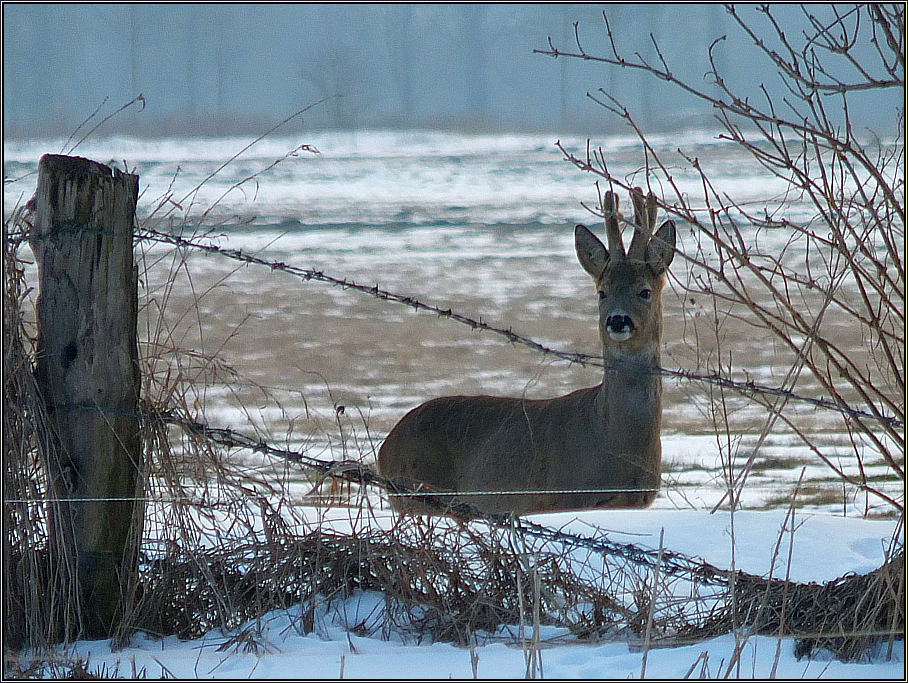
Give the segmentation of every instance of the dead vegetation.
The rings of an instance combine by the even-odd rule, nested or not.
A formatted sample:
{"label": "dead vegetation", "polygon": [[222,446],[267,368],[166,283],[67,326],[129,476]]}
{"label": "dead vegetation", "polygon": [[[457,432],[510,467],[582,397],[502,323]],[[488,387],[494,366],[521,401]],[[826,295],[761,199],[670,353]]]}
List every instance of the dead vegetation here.
{"label": "dead vegetation", "polygon": [[[622,638],[644,648],[691,642],[733,631],[795,638],[800,655],[825,647],[842,659],[862,660],[882,642],[891,647],[905,633],[904,532],[900,525],[884,565],[868,575],[844,577],[820,586],[714,567],[671,551],[611,543],[603,536],[584,536],[460,508],[461,519],[390,519],[378,511],[387,484],[364,464],[372,454],[351,446],[349,462],[324,461],[258,434],[243,434],[205,424],[205,392],[235,381],[239,374],[222,359],[188,349],[164,317],[170,291],[166,285],[143,302],[148,338],[142,340],[143,431],[146,472],[140,564],[132,593],[124,605],[116,640],[124,644],[136,630],[193,639],[213,629],[234,633],[230,647],[259,648],[253,628],[236,630],[269,611],[300,604],[300,631],[316,630],[322,606],[365,590],[382,593],[386,605],[378,620],[348,625],[355,633],[471,643],[480,635],[523,641],[527,624],[557,624],[583,640]],[[741,211],[707,188],[706,203],[722,201],[705,213],[680,201],[664,206],[714,240],[718,262],[703,260],[708,276],[685,283],[692,291],[728,298],[738,291],[729,275],[747,271],[769,283],[770,299],[743,294],[744,309],[779,323],[789,343],[802,332],[809,341],[790,380],[773,393],[723,372],[723,358],[687,379],[738,392],[766,406],[765,430],[786,419],[785,406],[798,400],[796,379],[812,372],[837,400],[817,408],[839,411],[856,443],[873,443],[894,473],[904,479],[904,404],[892,387],[904,387],[904,250],[903,179],[895,179],[882,209],[845,197],[857,209],[842,214],[834,241],[844,249],[823,280],[838,283],[850,273],[870,288],[865,311],[831,287],[817,316],[841,309],[866,327],[877,364],[861,375],[821,335],[820,321],[804,320],[785,296],[793,290],[808,299],[816,295],[793,266],[778,259],[756,259],[737,248],[739,223],[766,220],[765,230],[792,227]],[[39,652],[74,634],[78,605],[59,589],[61,567],[50,559],[45,461],[53,457],[45,412],[33,379],[35,327],[28,314],[34,294],[23,276],[23,243],[29,216],[19,213],[5,226],[4,255],[4,640],[9,652],[29,647]],[[512,333],[397,295],[311,271],[297,276],[343,287],[450,318],[545,352],[552,351]],[[284,491],[291,476],[308,490],[333,496],[339,506],[302,509]],[[860,248],[858,213],[890,227],[874,250]],[[173,239],[173,272],[187,268],[182,256],[194,243]],[[593,156],[572,160],[620,185]],[[728,475],[731,500],[747,479],[748,466]],[[164,221],[179,203],[166,197],[150,215]],[[29,676],[36,671],[8,657],[5,673]],[[797,226],[799,236],[824,236],[827,226]],[[292,267],[242,258],[245,265],[292,271]],[[818,196],[832,205],[843,200],[840,186]],[[666,169],[643,140],[652,172]],[[851,483],[886,499],[867,477]],[[565,360],[596,363],[595,358],[566,354]],[[211,248],[212,257],[243,257]],[[812,163],[807,150],[789,157]],[[824,370],[827,360],[847,374],[838,373]],[[901,516],[904,501],[889,501]],[[880,164],[890,164],[897,156],[880,156]],[[72,673],[89,674],[82,663]],[[818,244],[834,247],[825,235]],[[849,150],[863,150],[851,139]]]}
{"label": "dead vegetation", "polygon": [[[653,37],[646,46],[626,47],[635,37],[620,35],[604,10],[595,53],[586,47],[590,28],[576,25],[573,43],[538,51],[557,59],[577,59],[627,70],[666,83],[712,107],[720,138],[736,146],[744,162],[764,171],[785,190],[773,198],[752,202],[724,189],[722,180],[694,150],[658,148],[616,95],[601,88],[589,98],[628,125],[644,149],[645,164],[628,176],[614,172],[602,150],[562,150],[566,160],[615,189],[642,183],[658,187],[664,210],[692,228],[681,258],[690,264],[686,276],[675,283],[691,305],[690,326],[696,365],[715,378],[706,412],[722,436],[728,483],[727,502],[734,508],[765,438],[775,429],[788,429],[840,480],[900,512],[905,498],[888,494],[865,474],[870,454],[884,462],[894,480],[904,482],[905,306],[904,108],[897,108],[888,130],[866,132],[850,115],[855,101],[904,87],[904,7],[899,4],[774,6],[742,7],[726,4],[741,39],[754,47],[754,56],[772,66],[784,86],[783,96],[775,96],[763,85],[746,86],[723,70],[719,55],[727,36],[715,39],[707,54],[709,68],[701,84],[680,81]],[[743,321],[771,348],[782,392],[746,389],[752,384],[730,345],[724,345],[723,327],[730,319]],[[841,426],[853,444],[847,458],[830,456],[823,443],[793,408],[792,396],[811,392],[824,396],[841,411]],[[743,427],[735,413],[744,403],[762,412],[761,438],[750,452],[737,448],[731,435]],[[846,351],[841,344],[844,335],[859,335],[861,346]],[[696,177],[700,191],[686,192],[677,179]]]}
{"label": "dead vegetation", "polygon": [[[689,642],[748,626],[757,632],[797,638],[802,654],[824,646],[846,660],[865,658],[878,642],[891,642],[904,631],[904,553],[897,536],[888,564],[869,575],[846,577],[824,585],[807,585],[731,572],[670,551],[610,543],[606,537],[582,536],[500,516],[483,516],[463,505],[460,519],[389,517],[376,504],[387,483],[359,462],[323,462],[300,453],[183,417],[195,405],[199,386],[148,382],[162,393],[145,397],[146,516],[136,588],[124,609],[117,639],[124,644],[135,630],[194,639],[213,629],[232,633],[271,610],[301,605],[299,628],[304,634],[318,628],[319,607],[361,592],[376,591],[384,596],[385,609],[376,620],[349,625],[354,632],[381,637],[395,633],[415,641],[453,641],[467,646],[478,637],[522,638],[521,624],[559,624],[581,639],[623,638],[646,648]],[[42,408],[32,381],[32,332],[23,313],[27,290],[15,249],[6,253],[4,454],[5,460],[5,641],[10,648],[49,647],[60,639],[62,624],[76,607],[55,592],[57,568],[49,560],[45,510],[46,483],[41,464],[47,445]],[[344,507],[322,509],[315,517],[292,505],[262,469],[235,455],[241,452],[288,462],[307,471],[310,482],[348,493]],[[258,647],[251,631],[244,646]]]}

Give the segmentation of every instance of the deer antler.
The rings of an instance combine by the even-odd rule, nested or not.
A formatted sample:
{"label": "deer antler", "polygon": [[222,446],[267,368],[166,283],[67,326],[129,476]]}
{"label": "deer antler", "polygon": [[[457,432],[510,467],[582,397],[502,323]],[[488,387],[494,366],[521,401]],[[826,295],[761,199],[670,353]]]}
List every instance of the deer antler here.
{"label": "deer antler", "polygon": [[605,194],[602,203],[602,208],[605,221],[605,225],[609,254],[611,260],[620,260],[626,258],[621,235],[620,222],[622,217],[618,208],[618,196],[609,189]]}
{"label": "deer antler", "polygon": [[641,188],[636,187],[631,190],[631,199],[634,207],[635,221],[634,234],[627,255],[629,259],[643,260],[645,255],[646,247],[652,237],[657,217],[658,208],[654,194],[650,191],[645,199]]}

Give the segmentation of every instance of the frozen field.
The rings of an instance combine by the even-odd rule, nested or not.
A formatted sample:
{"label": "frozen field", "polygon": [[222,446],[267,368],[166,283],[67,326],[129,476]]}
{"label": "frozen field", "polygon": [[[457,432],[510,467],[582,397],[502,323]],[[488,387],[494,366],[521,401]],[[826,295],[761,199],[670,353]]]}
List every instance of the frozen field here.
{"label": "frozen field", "polygon": [[[593,178],[572,168],[548,136],[466,136],[418,132],[363,132],[266,139],[213,175],[248,139],[141,140],[113,139],[84,144],[76,154],[129,167],[140,175],[140,219],[144,225],[412,297],[518,333],[557,350],[598,354],[595,291],[575,258],[572,230],[579,221],[601,230],[583,205],[597,202]],[[350,291],[217,257],[145,242],[139,245],[143,308],[139,350],[147,357],[178,350],[178,367],[197,385],[205,419],[320,458],[371,461],[386,432],[407,410],[435,395],[481,393],[539,398],[555,396],[601,381],[595,369],[573,366],[447,320]],[[881,564],[896,524],[883,516],[888,506],[843,484],[781,422],[761,438],[766,413],[730,394],[728,431],[706,386],[668,378],[664,389],[663,489],[652,510],[588,513],[546,520],[559,527],[575,518],[610,535],[655,547],[664,528],[666,547],[727,567],[731,546],[728,513],[712,511],[728,490],[727,474],[754,458],[736,522],[737,568],[764,575],[796,482],[804,469],[792,579],[823,582],[848,572],[868,572]],[[259,624],[262,647],[252,653],[223,645],[231,635],[213,631],[203,641],[139,638],[127,649],[112,653],[106,643],[78,643],[71,652],[129,675],[135,669],[151,677],[414,678],[523,677],[527,665],[511,634],[494,634],[477,646],[474,670],[469,649],[350,635],[348,625],[380,617],[382,597],[367,593],[324,605],[316,631],[302,636],[294,610],[271,614]],[[666,292],[663,366],[705,374],[731,352],[737,376],[775,387],[790,367],[782,350],[737,318],[722,315],[720,336],[704,335],[717,321],[710,303],[685,293],[685,261],[676,258]],[[861,664],[795,659],[791,641],[778,641],[762,636],[751,639],[731,676],[797,678],[898,678],[904,675],[904,640],[898,644],[896,661]],[[550,678],[639,677],[643,656],[623,642],[576,643],[564,631],[545,631],[541,673]],[[758,202],[785,189],[707,133],[652,141],[696,152],[725,190],[743,202]],[[648,653],[647,677],[725,676],[735,642],[731,637]],[[846,472],[856,472],[854,446],[839,414],[791,402],[790,418]],[[5,177],[4,206],[6,214],[31,196],[39,155],[60,152],[62,141],[4,141]],[[593,140],[610,160],[612,173],[645,185],[638,143],[628,137]],[[880,489],[904,499],[903,486],[869,450],[861,465]],[[859,334],[843,328],[840,344],[855,355],[868,353]],[[285,481],[288,503],[302,506],[303,474]],[[695,195],[698,181],[679,166],[676,181]],[[303,151],[260,173],[303,143],[319,148],[319,156]],[[681,227],[679,250],[695,248],[695,235]],[[217,373],[197,361],[215,354],[225,363]],[[797,391],[820,399],[816,387],[806,380]],[[569,149],[584,150],[587,140],[560,140]],[[806,206],[791,205],[791,218],[803,217]]]}

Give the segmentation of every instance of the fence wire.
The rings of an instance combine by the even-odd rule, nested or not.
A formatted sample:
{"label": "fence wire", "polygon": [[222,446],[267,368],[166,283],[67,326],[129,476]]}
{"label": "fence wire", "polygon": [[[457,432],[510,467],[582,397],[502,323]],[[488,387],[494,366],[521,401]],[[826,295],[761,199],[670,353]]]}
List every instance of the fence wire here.
{"label": "fence wire", "polygon": [[[352,461],[326,461],[311,457],[297,451],[276,447],[262,440],[225,428],[218,428],[168,412],[155,414],[154,419],[177,426],[191,433],[206,438],[222,447],[247,449],[253,452],[276,457],[298,464],[324,477],[330,477],[397,495],[411,496],[442,513],[464,520],[480,520],[492,526],[505,529],[516,529],[521,533],[545,541],[621,557],[635,564],[655,569],[660,552],[630,544],[615,543],[607,540],[554,529],[506,514],[487,513],[466,502],[450,499],[447,495],[419,490],[403,482],[389,480],[368,467]],[[668,574],[696,575],[701,583],[713,585],[728,585],[729,577],[728,572],[697,559],[690,558],[682,554],[664,550],[661,554],[661,571]]]}
{"label": "fence wire", "polygon": [[[137,235],[140,239],[169,244],[186,249],[191,249],[290,274],[306,282],[315,281],[356,291],[386,301],[403,305],[466,325],[472,329],[497,334],[513,344],[521,345],[547,355],[581,366],[605,367],[605,359],[601,356],[553,349],[514,331],[477,319],[421,301],[413,297],[392,292],[379,287],[366,285],[344,278],[339,278],[318,270],[304,268],[246,253],[239,249],[225,248],[211,242],[204,242],[146,228],[139,228]],[[882,415],[824,398],[808,397],[784,388],[764,385],[751,381],[740,382],[718,372],[703,374],[681,369],[659,367],[654,372],[683,381],[703,383],[735,391],[746,397],[767,396],[804,403],[820,409],[835,411],[851,418],[877,421],[895,430],[904,428],[904,421],[893,415]]]}
{"label": "fence wire", "polygon": [[[637,643],[650,625],[654,628],[654,642],[662,646],[688,644],[748,625],[750,635],[761,633],[796,636],[798,651],[805,655],[822,646],[844,659],[862,659],[873,644],[897,639],[904,631],[903,591],[898,572],[905,559],[898,529],[884,566],[866,575],[848,575],[823,584],[805,584],[781,578],[760,576],[733,569],[722,569],[704,560],[662,547],[652,548],[609,540],[605,534],[590,535],[551,527],[514,515],[485,513],[471,505],[387,479],[356,461],[325,461],[228,429],[216,428],[168,410],[145,416],[226,448],[245,449],[291,462],[317,473],[317,479],[333,478],[393,495],[408,495],[460,523],[451,526],[401,517],[386,537],[367,527],[353,534],[365,546],[347,551],[370,576],[415,570],[421,586],[424,580],[438,585],[419,597],[419,601],[470,588],[458,598],[466,601],[452,610],[461,616],[447,616],[442,620],[465,618],[472,628],[477,627],[476,605],[487,605],[491,577],[501,570],[506,584],[539,576],[538,590],[548,616],[580,638],[613,638],[623,633]],[[404,632],[415,627],[408,617],[399,616]],[[377,556],[392,568],[372,566]],[[324,543],[320,528],[313,533]]]}
{"label": "fence wire", "polygon": [[[231,465],[218,473],[212,484],[241,495],[228,501],[225,515],[207,505],[205,495],[173,506],[154,520],[160,536],[143,537],[143,594],[131,622],[156,632],[178,632],[186,638],[212,627],[230,628],[290,600],[299,605],[354,587],[380,587],[398,607],[401,622],[413,622],[414,609],[430,605],[422,622],[440,639],[453,628],[465,633],[517,622],[524,597],[513,593],[515,576],[528,585],[541,574],[541,597],[547,616],[554,615],[580,637],[605,637],[621,629],[639,636],[647,629],[647,617],[657,625],[660,642],[677,644],[751,625],[755,631],[791,634],[795,616],[803,614],[804,627],[797,632],[819,639],[844,629],[850,638],[896,638],[904,627],[904,613],[888,604],[902,604],[904,587],[892,590],[888,573],[844,578],[827,586],[805,585],[721,569],[702,560],[663,548],[654,549],[541,525],[524,518],[484,513],[466,503],[390,481],[358,462],[322,460],[231,429],[213,427],[174,409],[145,409],[140,418],[163,444],[170,425],[192,436],[186,454],[190,460],[173,459],[172,481],[162,486],[172,493],[185,490],[182,467],[194,468],[197,450],[240,449],[294,463],[316,474],[315,480],[335,479],[393,495],[409,495],[462,523],[454,525],[399,519],[392,534],[367,528],[344,535],[319,525],[300,538],[279,517],[283,500],[262,502],[261,517],[255,517],[255,492]],[[391,292],[195,240],[144,230],[139,237],[221,256],[348,289],[446,317],[569,362],[602,366],[603,358],[556,351],[513,332]],[[39,542],[43,518],[31,514],[45,498],[30,481],[27,491],[39,493],[22,517],[27,529],[37,532],[21,535],[20,566],[32,561],[32,585],[41,585],[44,558]],[[858,595],[855,604],[887,605],[878,618],[847,621],[829,608],[827,597],[841,588]],[[689,375],[687,379],[711,382],[727,381],[730,388],[761,393],[763,388],[717,377]],[[202,517],[217,530],[209,540],[195,523]],[[790,597],[803,595],[804,610],[796,611]],[[147,496],[146,502],[168,503],[167,497]],[[667,375],[686,376],[679,371],[661,370]],[[265,533],[254,533],[261,518]],[[784,390],[781,395],[804,400]],[[47,444],[33,444],[37,452]]]}

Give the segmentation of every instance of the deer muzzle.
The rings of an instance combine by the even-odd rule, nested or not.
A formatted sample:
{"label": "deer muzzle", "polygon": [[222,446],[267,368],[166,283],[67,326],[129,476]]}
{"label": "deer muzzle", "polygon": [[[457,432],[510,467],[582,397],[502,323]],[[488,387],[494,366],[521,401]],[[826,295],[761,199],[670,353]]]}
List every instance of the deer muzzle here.
{"label": "deer muzzle", "polygon": [[620,342],[628,340],[632,335],[634,328],[634,324],[630,316],[617,314],[608,317],[606,321],[606,327],[609,335],[612,340]]}

